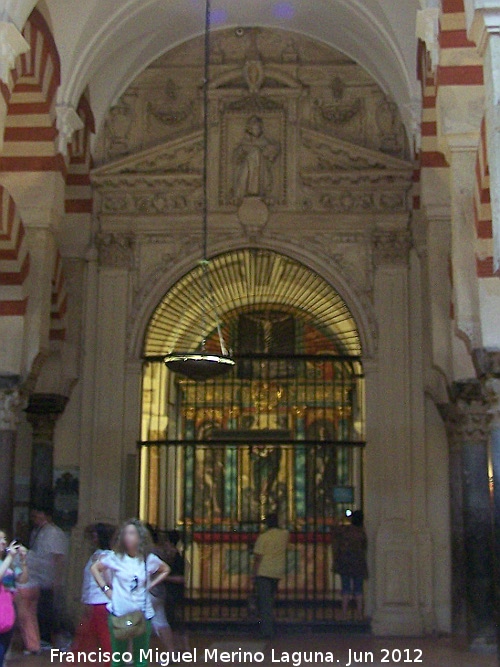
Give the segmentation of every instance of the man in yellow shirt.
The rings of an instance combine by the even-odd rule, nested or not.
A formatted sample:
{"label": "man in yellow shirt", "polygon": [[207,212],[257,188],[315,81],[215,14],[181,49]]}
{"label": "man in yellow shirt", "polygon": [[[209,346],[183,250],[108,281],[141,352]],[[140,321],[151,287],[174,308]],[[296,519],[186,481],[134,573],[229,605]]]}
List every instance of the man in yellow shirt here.
{"label": "man in yellow shirt", "polygon": [[263,638],[272,638],[274,634],[274,606],[279,581],[286,573],[286,557],[289,538],[289,531],[279,528],[277,514],[269,514],[265,522],[267,527],[266,531],[259,536],[254,547],[254,566],[253,573],[258,606],[260,614],[260,633]]}

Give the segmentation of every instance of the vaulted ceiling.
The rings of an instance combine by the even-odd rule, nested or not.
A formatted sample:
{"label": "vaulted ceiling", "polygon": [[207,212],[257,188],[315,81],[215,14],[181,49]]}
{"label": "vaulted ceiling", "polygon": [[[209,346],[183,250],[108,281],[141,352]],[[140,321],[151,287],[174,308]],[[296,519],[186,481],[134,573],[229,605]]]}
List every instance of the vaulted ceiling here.
{"label": "vaulted ceiling", "polygon": [[[62,80],[58,102],[76,105],[82,92],[88,85],[98,128],[102,122],[109,107],[147,65],[174,46],[202,32],[204,0],[71,0],[0,0],[0,18],[13,21],[20,28],[35,5],[41,10],[52,29],[61,59]],[[213,0],[214,29],[243,26],[277,27],[303,33],[334,47],[360,63],[397,103],[407,128],[412,126],[412,110],[419,95],[416,79],[416,48],[415,27],[416,13],[422,2],[416,0]]]}

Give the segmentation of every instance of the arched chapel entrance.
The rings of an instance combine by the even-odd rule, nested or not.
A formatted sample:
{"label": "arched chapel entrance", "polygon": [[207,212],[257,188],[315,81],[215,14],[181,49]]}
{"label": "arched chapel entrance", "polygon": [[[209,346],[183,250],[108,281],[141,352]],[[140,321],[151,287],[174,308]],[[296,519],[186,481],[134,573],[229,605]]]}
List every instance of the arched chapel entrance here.
{"label": "arched chapel entrance", "polygon": [[111,108],[95,142],[96,168],[92,171],[96,245],[89,265],[87,334],[96,358],[89,355],[84,406],[84,446],[92,462],[82,488],[87,489],[89,521],[115,507],[114,522],[135,511],[139,495],[141,515],[163,529],[180,525],[192,568],[188,590],[193,619],[202,616],[201,598],[207,599],[206,614],[243,614],[250,549],[262,514],[274,509],[293,534],[286,586],[282,590],[283,613],[329,619],[334,589],[330,539],[332,521],[354,507],[364,505],[369,542],[368,611],[376,634],[413,635],[450,628],[450,551],[448,505],[448,449],[443,424],[432,398],[432,354],[427,354],[421,305],[427,267],[425,226],[411,206],[416,192],[404,129],[396,105],[365,70],[344,54],[300,34],[265,28],[216,30],[213,41],[209,99],[208,248],[217,304],[238,363],[232,377],[196,386],[168,376],[162,357],[168,351],[195,350],[199,342],[201,229],[203,118],[201,100],[203,41],[198,36],[164,54],[137,77]]}
{"label": "arched chapel entrance", "polygon": [[[171,374],[164,365],[163,356],[174,350],[195,350],[200,344],[203,295],[201,268],[190,271],[166,294],[152,316],[145,339],[143,364],[140,505],[141,517],[161,530],[178,528],[191,567],[187,588],[186,616],[190,621],[247,618],[247,603],[251,582],[251,551],[266,514],[278,513],[280,524],[292,533],[286,575],[280,590],[280,614],[288,620],[330,621],[335,618],[333,601],[339,584],[333,573],[332,529],[363,503],[364,392],[359,335],[353,318],[345,302],[322,278],[299,262],[272,251],[249,249],[222,254],[212,260],[209,270],[214,300],[224,323],[225,337],[238,363],[230,376],[198,383]],[[207,345],[217,350],[215,323]]]}

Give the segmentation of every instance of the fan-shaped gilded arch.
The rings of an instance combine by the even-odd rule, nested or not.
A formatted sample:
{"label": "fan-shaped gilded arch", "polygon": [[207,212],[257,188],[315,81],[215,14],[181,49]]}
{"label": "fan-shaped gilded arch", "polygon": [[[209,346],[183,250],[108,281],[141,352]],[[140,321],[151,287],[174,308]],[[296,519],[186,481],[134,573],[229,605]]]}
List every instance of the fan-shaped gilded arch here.
{"label": "fan-shaped gilded arch", "polygon": [[296,260],[271,250],[242,249],[220,254],[211,260],[209,267],[210,291],[206,298],[202,267],[197,267],[189,272],[172,287],[157,306],[149,322],[144,341],[143,354],[147,357],[164,355],[174,351],[190,351],[199,347],[202,337],[202,322],[205,302],[208,308],[207,332],[215,329],[217,323],[214,306],[222,320],[227,314],[254,308],[284,308],[294,313],[302,320],[320,329],[335,342],[337,350],[341,354],[357,356],[362,352],[358,328],[349,307],[335,289],[314,271]]}

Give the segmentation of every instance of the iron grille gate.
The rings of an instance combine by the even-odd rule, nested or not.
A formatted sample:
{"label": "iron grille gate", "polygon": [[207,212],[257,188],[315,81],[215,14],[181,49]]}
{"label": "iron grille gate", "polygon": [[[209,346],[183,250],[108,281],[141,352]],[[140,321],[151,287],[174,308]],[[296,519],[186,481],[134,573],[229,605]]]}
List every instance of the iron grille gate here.
{"label": "iron grille gate", "polygon": [[280,586],[277,616],[290,621],[325,621],[334,619],[334,599],[338,582],[333,572],[332,525],[345,519],[348,512],[363,505],[364,390],[361,364],[359,358],[325,355],[284,357],[267,355],[239,356],[233,375],[202,383],[179,379],[168,372],[161,359],[153,358],[144,361],[142,440],[139,444],[141,461],[141,516],[161,531],[175,527],[181,531],[183,548],[189,567],[186,589],[185,619],[190,622],[247,620],[253,545],[261,529],[262,520],[269,512],[277,512],[281,525],[291,531],[286,575]]}

